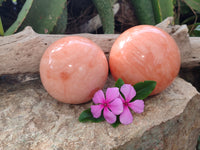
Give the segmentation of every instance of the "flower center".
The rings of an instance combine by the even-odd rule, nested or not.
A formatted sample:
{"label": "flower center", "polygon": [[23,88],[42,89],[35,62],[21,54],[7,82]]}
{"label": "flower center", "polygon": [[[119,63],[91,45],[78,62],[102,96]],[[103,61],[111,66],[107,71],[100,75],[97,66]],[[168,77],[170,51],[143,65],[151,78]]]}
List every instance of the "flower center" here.
{"label": "flower center", "polygon": [[126,106],[128,106],[129,102],[125,101],[124,104]]}
{"label": "flower center", "polygon": [[104,101],[103,105],[105,106],[103,107],[108,107],[109,103],[106,101]]}

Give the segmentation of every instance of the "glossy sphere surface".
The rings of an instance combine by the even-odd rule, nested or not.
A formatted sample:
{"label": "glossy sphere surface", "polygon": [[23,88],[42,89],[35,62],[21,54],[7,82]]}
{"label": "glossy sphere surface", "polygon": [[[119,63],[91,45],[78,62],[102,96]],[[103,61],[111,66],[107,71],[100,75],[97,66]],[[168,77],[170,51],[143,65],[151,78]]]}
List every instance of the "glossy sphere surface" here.
{"label": "glossy sphere surface", "polygon": [[162,91],[169,86],[177,75],[179,71],[180,67],[180,53],[177,45],[174,40],[169,34],[162,30],[156,27],[148,25],[142,25],[134,27],[129,29],[120,35],[113,45],[110,54],[109,62],[110,68],[112,74],[115,79],[122,78],[126,83],[133,84],[143,81],[148,80],[152,80],[157,81],[157,85],[152,94],[156,94]]}
{"label": "glossy sphere surface", "polygon": [[40,72],[41,80],[45,88],[50,95],[59,101],[66,103],[74,104],[78,104],[86,102],[90,100],[93,96],[95,92],[103,87],[107,79],[108,71],[108,65],[107,60],[103,52],[100,47],[90,40],[82,37],[74,36],[63,38],[57,41],[50,45],[43,55],[40,64]]}

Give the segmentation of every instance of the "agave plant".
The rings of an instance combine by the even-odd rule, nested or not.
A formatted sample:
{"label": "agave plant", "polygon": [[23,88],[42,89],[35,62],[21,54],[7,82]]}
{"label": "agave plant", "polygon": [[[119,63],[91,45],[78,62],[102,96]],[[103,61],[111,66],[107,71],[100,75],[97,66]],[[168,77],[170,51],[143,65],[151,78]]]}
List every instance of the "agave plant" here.
{"label": "agave plant", "polygon": [[[45,0],[39,1],[41,0],[26,0],[21,10],[18,15],[17,19],[16,20],[5,32],[4,34],[3,29],[1,29],[3,26],[0,21],[0,29],[1,33],[0,34],[9,35],[14,33],[18,30],[20,30],[24,28],[24,27],[28,25],[32,27],[36,32],[41,33],[61,32],[65,31],[66,26],[67,22],[67,0],[50,0],[52,1]],[[1,5],[3,2],[3,0],[1,0],[0,3]],[[13,1],[14,3],[17,1]]]}
{"label": "agave plant", "polygon": [[[67,25],[67,14],[68,16],[67,7],[67,0],[50,0],[52,1],[46,0],[0,0],[0,8],[2,3],[6,1],[11,1],[15,6],[20,1],[25,2],[15,22],[5,31],[0,18],[0,35],[9,35],[21,30],[27,26],[31,26],[36,32],[41,33],[64,33]],[[140,24],[149,24],[154,25],[162,21],[169,16],[174,16],[179,19],[176,19],[176,23],[180,23],[179,18],[175,10],[177,3],[181,2],[187,4],[187,7],[194,9],[195,12],[200,12],[200,4],[199,0],[140,0],[130,0],[133,6],[134,11],[137,19]],[[115,26],[114,21],[114,17],[112,9],[113,4],[118,0],[92,0],[92,1],[98,12],[100,16],[103,27],[104,33],[114,33],[114,28]],[[200,35],[200,23],[196,22],[194,26],[188,28],[192,28],[193,33]],[[186,22],[187,24],[187,19]]]}

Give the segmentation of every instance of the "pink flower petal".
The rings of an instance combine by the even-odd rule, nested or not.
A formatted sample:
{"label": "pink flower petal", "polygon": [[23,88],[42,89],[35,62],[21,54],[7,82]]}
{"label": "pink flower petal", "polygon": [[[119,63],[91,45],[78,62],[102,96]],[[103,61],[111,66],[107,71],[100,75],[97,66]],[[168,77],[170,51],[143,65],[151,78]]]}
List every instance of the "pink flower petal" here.
{"label": "pink flower petal", "polygon": [[120,98],[118,98],[116,99],[109,104],[109,109],[116,115],[118,115],[123,112],[123,104]]}
{"label": "pink flower petal", "polygon": [[117,98],[118,98],[120,93],[119,92],[119,88],[115,87],[111,88],[108,88],[106,92],[106,100],[109,102]]}
{"label": "pink flower petal", "polygon": [[108,123],[112,124],[116,122],[116,117],[108,108],[104,108],[103,114],[105,119]]}
{"label": "pink flower petal", "polygon": [[133,119],[133,117],[128,107],[126,106],[125,105],[124,110],[120,116],[120,121],[121,123],[126,125],[132,123]]}
{"label": "pink flower petal", "polygon": [[94,94],[93,101],[96,105],[97,104],[103,103],[103,102],[105,99],[104,94],[102,90],[99,90]]}
{"label": "pink flower petal", "polygon": [[94,118],[99,118],[101,115],[102,109],[104,108],[103,105],[99,104],[101,105],[91,105],[91,113],[92,113]]}
{"label": "pink flower petal", "polygon": [[121,93],[119,97],[124,104],[125,102],[125,101],[123,97],[121,95]]}
{"label": "pink flower petal", "polygon": [[124,95],[127,102],[129,102],[134,96],[135,98],[136,92],[132,85],[128,84],[124,84],[120,89],[120,90],[123,94]]}
{"label": "pink flower petal", "polygon": [[135,101],[128,104],[128,105],[134,112],[138,113],[142,113],[144,110],[144,101],[142,100],[135,100]]}

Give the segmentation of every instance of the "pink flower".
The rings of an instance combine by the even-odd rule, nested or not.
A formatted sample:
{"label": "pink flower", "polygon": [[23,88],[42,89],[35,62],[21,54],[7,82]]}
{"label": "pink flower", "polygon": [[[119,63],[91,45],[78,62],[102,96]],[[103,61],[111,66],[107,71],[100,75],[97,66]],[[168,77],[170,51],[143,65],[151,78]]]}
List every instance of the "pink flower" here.
{"label": "pink flower", "polygon": [[136,100],[132,102],[129,102],[135,97],[136,93],[135,89],[129,84],[124,84],[120,89],[120,90],[124,96],[126,98],[124,99],[120,94],[120,97],[123,103],[124,109],[122,113],[120,114],[120,118],[119,118],[121,123],[124,124],[128,124],[132,123],[133,119],[133,117],[129,109],[130,108],[136,113],[142,113],[144,110],[144,101],[142,100]]}
{"label": "pink flower", "polygon": [[116,115],[119,115],[123,110],[123,104],[120,98],[119,97],[120,93],[119,92],[119,88],[113,87],[115,88],[108,88],[106,92],[106,97],[105,99],[104,94],[102,90],[97,91],[94,96],[93,98],[93,102],[98,105],[92,105],[91,107],[91,111],[92,113],[94,118],[99,118],[101,115],[102,109],[103,111],[103,115],[105,119],[108,123],[112,124],[116,122]]}

